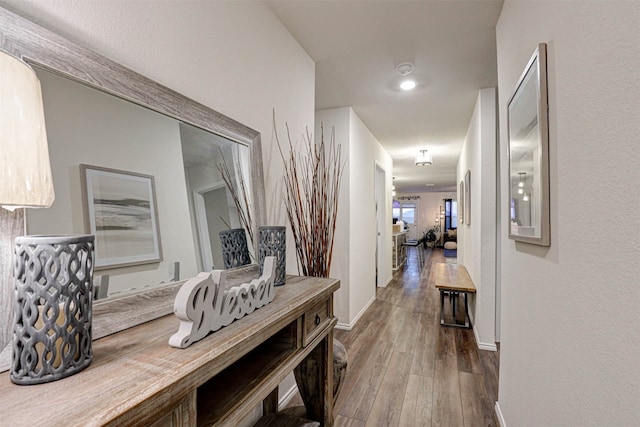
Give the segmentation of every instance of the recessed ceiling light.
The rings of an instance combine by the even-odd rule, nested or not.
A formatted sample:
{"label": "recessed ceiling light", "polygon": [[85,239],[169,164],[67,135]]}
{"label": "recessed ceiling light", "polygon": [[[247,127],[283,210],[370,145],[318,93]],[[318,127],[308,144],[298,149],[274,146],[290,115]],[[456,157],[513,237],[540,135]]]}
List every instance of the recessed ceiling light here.
{"label": "recessed ceiling light", "polygon": [[400,88],[405,91],[409,91],[414,89],[416,86],[416,82],[412,80],[405,80],[400,84]]}
{"label": "recessed ceiling light", "polygon": [[428,183],[424,185],[427,187],[432,187],[436,185],[432,183]]}

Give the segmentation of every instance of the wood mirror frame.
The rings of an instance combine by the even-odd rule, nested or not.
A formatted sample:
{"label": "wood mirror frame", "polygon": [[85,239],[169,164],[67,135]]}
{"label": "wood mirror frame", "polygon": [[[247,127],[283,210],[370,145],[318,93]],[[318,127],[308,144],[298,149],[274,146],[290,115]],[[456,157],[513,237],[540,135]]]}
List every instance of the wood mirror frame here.
{"label": "wood mirror frame", "polygon": [[[261,142],[260,133],[162,85],[13,13],[0,7],[0,49],[29,63],[132,102],[173,118],[246,145],[250,147],[252,169],[251,178],[255,220],[254,227],[265,224],[266,211]],[[183,282],[177,282],[169,285],[96,302],[93,308],[93,340],[174,312],[173,301],[177,290]],[[24,212],[21,208],[13,212],[0,209],[0,372],[7,369],[11,358],[11,344],[14,294],[13,285],[13,243],[16,237],[25,233]],[[257,266],[237,269],[229,273],[229,282],[237,282],[257,275]]]}

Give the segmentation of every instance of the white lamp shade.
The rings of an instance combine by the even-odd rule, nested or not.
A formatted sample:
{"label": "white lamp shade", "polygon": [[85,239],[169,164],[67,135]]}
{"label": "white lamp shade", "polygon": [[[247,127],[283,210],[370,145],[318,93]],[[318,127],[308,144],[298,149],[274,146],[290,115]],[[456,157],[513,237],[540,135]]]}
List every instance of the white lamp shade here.
{"label": "white lamp shade", "polygon": [[0,206],[11,210],[21,207],[50,207],[55,199],[48,149],[40,83],[33,69],[20,60],[0,51]]}
{"label": "white lamp shade", "polygon": [[432,156],[427,154],[426,155],[426,150],[420,153],[420,155],[416,157],[415,162],[416,165],[419,166],[431,165],[432,163]]}

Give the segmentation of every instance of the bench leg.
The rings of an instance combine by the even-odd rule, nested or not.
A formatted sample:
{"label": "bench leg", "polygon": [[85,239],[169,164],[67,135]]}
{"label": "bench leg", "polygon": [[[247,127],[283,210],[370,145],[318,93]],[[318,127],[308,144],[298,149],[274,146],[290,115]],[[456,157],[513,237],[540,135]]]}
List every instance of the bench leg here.
{"label": "bench leg", "polygon": [[464,296],[465,312],[465,328],[469,328],[470,326],[470,320],[468,308],[468,292],[464,292]]}
{"label": "bench leg", "polygon": [[[456,291],[441,289],[439,289],[440,293],[441,304],[440,311],[440,322],[441,326],[447,326],[463,328],[471,328],[469,313],[468,308],[468,292],[462,291]],[[464,316],[465,314],[464,324],[458,323],[456,313],[456,300],[460,293],[464,294]],[[445,323],[444,306],[445,292],[449,293],[449,299],[452,306],[453,323]]]}
{"label": "bench leg", "polygon": [[444,316],[444,299],[445,297],[444,292],[441,288],[440,293],[441,304],[440,311],[440,323],[441,325],[445,325]]}
{"label": "bench leg", "polygon": [[457,319],[456,302],[458,298],[458,292],[452,292],[451,294],[452,312],[452,316],[454,320],[454,323],[457,323]]}

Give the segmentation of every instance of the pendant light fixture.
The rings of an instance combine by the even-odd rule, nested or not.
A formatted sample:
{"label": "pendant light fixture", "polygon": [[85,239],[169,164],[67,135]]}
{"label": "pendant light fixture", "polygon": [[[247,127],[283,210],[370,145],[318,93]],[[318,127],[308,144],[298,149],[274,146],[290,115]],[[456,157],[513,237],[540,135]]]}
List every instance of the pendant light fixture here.
{"label": "pendant light fixture", "polygon": [[428,150],[424,149],[426,150],[420,150],[421,154],[416,157],[415,162],[416,166],[422,166],[431,165],[432,163],[432,156],[427,154],[426,154]]}
{"label": "pendant light fixture", "polygon": [[518,191],[517,189],[518,194],[523,194],[524,192],[524,187],[525,183],[524,180],[526,176],[526,173],[524,172],[519,172],[518,175],[519,173]]}

